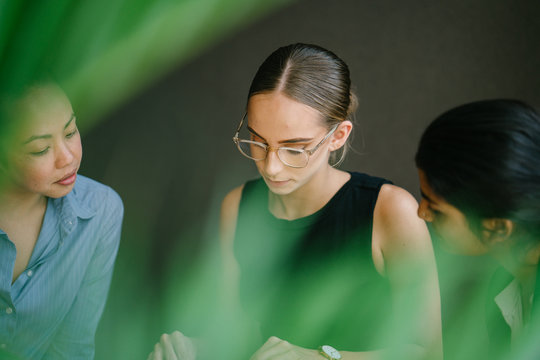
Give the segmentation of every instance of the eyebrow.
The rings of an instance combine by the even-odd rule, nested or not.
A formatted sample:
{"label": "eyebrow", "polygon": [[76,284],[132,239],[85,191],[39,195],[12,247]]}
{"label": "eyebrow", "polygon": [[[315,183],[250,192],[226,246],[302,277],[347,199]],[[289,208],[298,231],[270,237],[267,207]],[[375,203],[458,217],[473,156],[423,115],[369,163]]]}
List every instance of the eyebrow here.
{"label": "eyebrow", "polygon": [[[35,135],[30,137],[22,143],[25,145],[35,140],[42,139],[47,139],[52,137],[52,135],[48,134],[44,134],[46,135]],[[73,113],[72,113],[70,118],[66,124],[64,126],[64,130],[72,123],[75,118],[75,114]]]}
{"label": "eyebrow", "polygon": [[[283,144],[288,143],[286,144],[301,143],[305,143],[313,141],[313,138],[292,138],[294,139],[290,139],[278,141],[279,144]],[[266,139],[260,135],[254,130],[251,127],[247,126],[247,129],[252,133],[258,137],[266,141]]]}

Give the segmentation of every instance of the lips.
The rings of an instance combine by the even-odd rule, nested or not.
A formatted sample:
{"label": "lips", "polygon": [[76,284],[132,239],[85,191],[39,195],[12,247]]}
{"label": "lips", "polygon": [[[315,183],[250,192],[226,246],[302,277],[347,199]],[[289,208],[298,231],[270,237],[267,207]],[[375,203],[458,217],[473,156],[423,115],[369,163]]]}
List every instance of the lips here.
{"label": "lips", "polygon": [[275,186],[277,187],[286,185],[289,181],[289,180],[280,181],[272,180],[271,180],[267,178],[266,180],[270,185]]}
{"label": "lips", "polygon": [[74,183],[76,179],[77,171],[75,170],[64,177],[55,183],[62,185],[70,185]]}

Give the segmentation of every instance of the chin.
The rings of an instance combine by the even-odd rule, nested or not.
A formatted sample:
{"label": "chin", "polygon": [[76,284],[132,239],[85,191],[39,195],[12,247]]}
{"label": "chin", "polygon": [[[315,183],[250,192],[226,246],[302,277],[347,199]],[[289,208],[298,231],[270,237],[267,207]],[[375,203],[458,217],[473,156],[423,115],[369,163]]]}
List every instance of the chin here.
{"label": "chin", "polygon": [[293,192],[296,189],[291,185],[293,184],[287,184],[284,186],[274,186],[265,180],[265,182],[267,186],[271,192],[277,195],[287,195]]}
{"label": "chin", "polygon": [[74,186],[74,183],[68,186],[64,186],[63,185],[61,189],[52,189],[43,194],[46,195],[44,196],[51,198],[60,198],[65,196],[71,192]]}
{"label": "chin", "polygon": [[284,188],[279,188],[271,187],[267,185],[269,189],[273,194],[280,195],[287,195],[294,191],[293,190]]}

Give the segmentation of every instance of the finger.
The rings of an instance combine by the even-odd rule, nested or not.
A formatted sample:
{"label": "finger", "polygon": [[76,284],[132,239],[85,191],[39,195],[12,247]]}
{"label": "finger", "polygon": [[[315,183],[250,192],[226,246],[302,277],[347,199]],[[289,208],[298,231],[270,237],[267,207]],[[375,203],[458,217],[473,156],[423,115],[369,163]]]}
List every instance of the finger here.
{"label": "finger", "polygon": [[175,351],[178,357],[183,360],[195,359],[196,355],[196,348],[191,338],[188,337],[178,331],[174,331],[170,336],[170,340]]}
{"label": "finger", "polygon": [[170,340],[173,345],[180,345],[186,341],[186,336],[182,333],[178,331],[174,331],[170,336]]}
{"label": "finger", "polygon": [[163,354],[163,358],[167,360],[179,360],[175,353],[175,352],[171,343],[170,338],[168,334],[163,334],[160,339],[160,344],[162,348]]}
{"label": "finger", "polygon": [[161,360],[163,359],[163,355],[161,347],[159,343],[156,343],[154,347],[154,351],[150,354],[149,359],[152,360]]}
{"label": "finger", "polygon": [[278,345],[285,341],[275,336],[270,336],[272,337],[269,337],[263,346],[263,347],[267,347],[270,348]]}
{"label": "finger", "polygon": [[283,349],[288,343],[275,336],[271,336],[253,355],[249,360],[264,360],[277,359],[280,357],[276,357],[283,353]]}

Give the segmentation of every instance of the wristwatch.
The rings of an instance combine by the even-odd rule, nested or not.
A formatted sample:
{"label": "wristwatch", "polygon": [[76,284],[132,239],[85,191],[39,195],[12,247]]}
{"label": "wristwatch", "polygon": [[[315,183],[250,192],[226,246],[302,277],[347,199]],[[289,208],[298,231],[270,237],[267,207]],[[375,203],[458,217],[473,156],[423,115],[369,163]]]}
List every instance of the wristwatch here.
{"label": "wristwatch", "polygon": [[319,348],[320,355],[321,354],[326,358],[330,360],[340,360],[342,357],[338,350],[337,350],[333,347],[329,345],[324,345]]}

